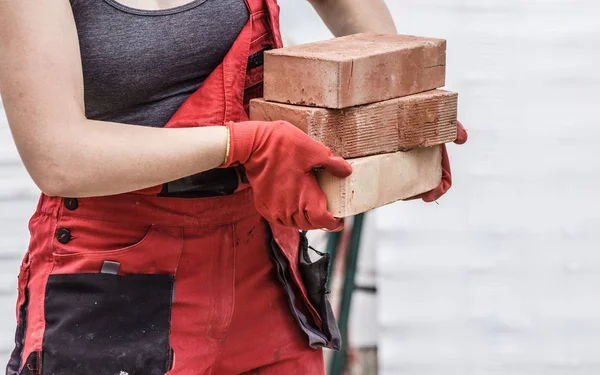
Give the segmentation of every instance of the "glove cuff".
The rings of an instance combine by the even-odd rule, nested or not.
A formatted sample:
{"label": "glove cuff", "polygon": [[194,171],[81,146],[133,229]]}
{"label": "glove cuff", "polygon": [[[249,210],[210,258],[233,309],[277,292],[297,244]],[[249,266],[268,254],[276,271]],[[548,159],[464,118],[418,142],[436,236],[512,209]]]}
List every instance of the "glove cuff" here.
{"label": "glove cuff", "polygon": [[245,164],[250,157],[254,143],[256,129],[248,123],[235,123],[231,121],[225,124],[227,128],[228,132],[227,148],[225,162],[220,166],[223,168],[232,166],[238,164]]}

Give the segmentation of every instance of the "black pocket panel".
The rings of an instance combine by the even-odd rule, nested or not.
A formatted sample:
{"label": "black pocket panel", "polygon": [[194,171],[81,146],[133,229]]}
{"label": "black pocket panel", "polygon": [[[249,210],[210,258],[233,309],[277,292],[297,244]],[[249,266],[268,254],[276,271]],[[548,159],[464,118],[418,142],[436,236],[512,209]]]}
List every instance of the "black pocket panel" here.
{"label": "black pocket panel", "polygon": [[172,355],[169,341],[172,297],[174,282],[174,276],[163,274],[150,275],[142,274],[122,275],[93,273],[87,274],[62,274],[50,275],[47,286],[45,304],[46,329],[44,334],[42,367],[44,374],[63,375],[113,375],[117,374],[140,375],[164,375],[169,369]]}

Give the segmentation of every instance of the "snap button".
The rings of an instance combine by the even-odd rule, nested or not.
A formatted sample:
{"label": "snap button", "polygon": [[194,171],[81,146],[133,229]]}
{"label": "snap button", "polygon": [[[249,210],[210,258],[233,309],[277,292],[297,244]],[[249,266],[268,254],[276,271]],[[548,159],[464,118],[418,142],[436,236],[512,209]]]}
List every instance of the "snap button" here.
{"label": "snap button", "polygon": [[75,198],[65,198],[64,203],[66,208],[70,210],[74,210],[78,208],[78,200]]}
{"label": "snap button", "polygon": [[60,229],[59,229],[57,233],[57,239],[60,243],[65,244],[71,239],[71,234],[69,230],[64,228]]}

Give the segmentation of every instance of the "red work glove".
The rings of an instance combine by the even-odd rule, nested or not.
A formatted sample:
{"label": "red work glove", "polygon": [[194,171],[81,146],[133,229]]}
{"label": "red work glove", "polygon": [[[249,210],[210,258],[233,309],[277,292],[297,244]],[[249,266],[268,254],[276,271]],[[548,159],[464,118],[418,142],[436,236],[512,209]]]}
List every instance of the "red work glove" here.
{"label": "red work glove", "polygon": [[[421,199],[426,202],[431,202],[435,201],[445,194],[450,188],[452,184],[451,170],[446,146],[445,143],[442,147],[442,181],[438,187],[428,192],[406,199],[407,200]],[[468,137],[466,130],[460,122],[457,122],[457,138],[453,143],[459,144],[463,144],[467,141]]]}
{"label": "red work glove", "polygon": [[248,121],[237,123],[231,122],[227,124],[230,134],[229,149],[227,159],[222,168],[242,163],[253,190],[255,204],[258,211],[268,221],[303,230],[319,229],[340,230],[344,221],[335,218],[327,209],[326,197],[318,185],[313,168],[322,167],[331,174],[338,177],[348,177],[352,172],[352,168],[344,159],[332,155],[330,149],[321,143],[313,139],[290,123],[283,121],[267,122]]}

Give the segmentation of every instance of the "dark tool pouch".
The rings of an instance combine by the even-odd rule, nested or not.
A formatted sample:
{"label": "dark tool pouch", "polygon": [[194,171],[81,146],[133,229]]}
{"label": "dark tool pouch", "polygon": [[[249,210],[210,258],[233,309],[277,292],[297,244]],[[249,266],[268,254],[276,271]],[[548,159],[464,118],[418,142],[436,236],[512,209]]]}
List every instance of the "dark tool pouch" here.
{"label": "dark tool pouch", "polygon": [[[322,329],[328,340],[333,348],[339,348],[341,344],[341,336],[328,296],[330,292],[327,287],[328,281],[328,276],[331,259],[330,254],[320,252],[309,246],[305,232],[301,235],[299,267],[308,295],[310,301],[322,318]],[[320,258],[312,263],[309,253],[311,250],[318,254]]]}

